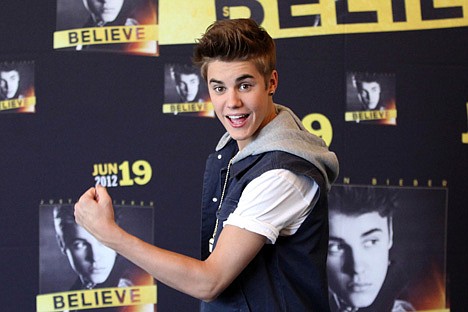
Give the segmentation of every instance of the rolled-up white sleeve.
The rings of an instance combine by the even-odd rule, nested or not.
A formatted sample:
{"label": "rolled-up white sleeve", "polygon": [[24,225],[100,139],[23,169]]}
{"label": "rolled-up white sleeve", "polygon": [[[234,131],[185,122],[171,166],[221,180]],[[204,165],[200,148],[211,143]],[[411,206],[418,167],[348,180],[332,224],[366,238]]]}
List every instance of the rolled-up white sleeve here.
{"label": "rolled-up white sleeve", "polygon": [[233,225],[264,236],[268,239],[269,243],[274,244],[278,236],[286,236],[294,234],[309,214],[318,197],[318,184],[312,179],[302,175],[297,175],[288,170],[282,169],[275,169],[266,172],[249,183],[243,191],[239,200],[238,206],[234,212],[229,215],[223,225]]}

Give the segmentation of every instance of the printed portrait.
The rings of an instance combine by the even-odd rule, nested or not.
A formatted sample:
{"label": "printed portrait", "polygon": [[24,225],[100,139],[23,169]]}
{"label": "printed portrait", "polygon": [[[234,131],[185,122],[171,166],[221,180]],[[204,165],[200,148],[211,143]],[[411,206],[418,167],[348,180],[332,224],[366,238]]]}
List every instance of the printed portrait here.
{"label": "printed portrait", "polygon": [[428,310],[445,308],[445,291],[446,191],[439,189],[381,187],[371,186],[337,185],[332,188],[329,198],[329,241],[327,267],[329,283],[330,305],[333,311],[375,311],[384,312]]}

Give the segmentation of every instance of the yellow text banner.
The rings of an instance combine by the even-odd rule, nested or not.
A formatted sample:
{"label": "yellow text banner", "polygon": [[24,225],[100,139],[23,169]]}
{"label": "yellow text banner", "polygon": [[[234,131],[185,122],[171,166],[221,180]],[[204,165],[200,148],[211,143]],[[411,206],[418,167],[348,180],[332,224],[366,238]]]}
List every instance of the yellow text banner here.
{"label": "yellow text banner", "polygon": [[54,33],[54,49],[57,49],[82,45],[108,44],[119,43],[139,42],[158,41],[158,25],[137,25],[135,26],[117,26],[99,27],[83,28],[58,31]]}
{"label": "yellow text banner", "polygon": [[125,287],[113,288],[107,288],[87,290],[63,292],[38,295],[36,299],[36,312],[51,312],[69,310],[82,310],[94,308],[99,308],[121,306],[125,306],[149,304],[157,304],[157,289],[155,284],[150,286]]}
{"label": "yellow text banner", "polygon": [[36,99],[35,95],[30,97],[20,98],[1,101],[0,102],[0,111],[10,110],[14,109],[30,107],[30,106],[34,106],[36,103]]}
{"label": "yellow text banner", "polygon": [[311,2],[290,0],[220,0],[216,1],[208,0],[191,1],[181,0],[159,0],[159,7],[160,17],[159,24],[161,29],[159,41],[161,45],[180,44],[191,44],[204,33],[207,27],[216,20],[227,18],[247,18],[251,17],[264,26],[273,38],[280,38],[303,37],[321,35],[401,31],[462,27],[468,26],[468,2],[464,0],[384,0],[374,1],[352,0],[309,0]]}

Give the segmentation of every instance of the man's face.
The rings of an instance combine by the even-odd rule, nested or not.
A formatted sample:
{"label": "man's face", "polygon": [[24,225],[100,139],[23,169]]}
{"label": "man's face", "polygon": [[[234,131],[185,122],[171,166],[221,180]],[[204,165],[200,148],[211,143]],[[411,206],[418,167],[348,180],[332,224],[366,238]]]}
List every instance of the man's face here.
{"label": "man's face", "polygon": [[329,217],[330,233],[327,266],[330,289],[347,305],[358,308],[367,307],[373,303],[382,286],[387,273],[389,257],[389,250],[392,245],[392,232],[387,217],[382,217],[376,212],[366,213],[359,216],[349,216],[331,212]]}
{"label": "man's face", "polygon": [[18,71],[14,70],[10,71],[4,71],[0,72],[0,77],[2,81],[2,93],[6,94],[7,99],[15,98],[14,97],[17,92],[19,87],[19,83],[20,79]]}
{"label": "man's face", "polygon": [[277,72],[274,70],[266,88],[265,83],[265,79],[259,72],[253,63],[248,61],[234,62],[230,62],[214,61],[208,65],[207,76],[210,96],[217,116],[232,138],[236,140],[240,149],[241,149],[251,142],[255,134],[275,117],[275,108],[269,92],[275,90],[277,83]]}
{"label": "man's face", "polygon": [[379,103],[381,90],[380,85],[378,82],[361,82],[359,87],[358,90],[358,95],[362,103],[367,106],[368,109],[375,109]]}
{"label": "man's face", "polygon": [[124,0],[82,0],[85,2],[85,6],[93,15],[96,21],[101,21],[106,23],[114,21],[117,17],[123,5]]}
{"label": "man's face", "polygon": [[180,74],[180,79],[177,83],[176,88],[183,101],[185,101],[189,102],[194,100],[198,92],[200,80],[197,74],[191,73],[193,74]]}
{"label": "man's face", "polygon": [[100,243],[90,234],[80,226],[76,224],[67,226],[63,229],[62,236],[58,235],[61,242],[62,251],[67,257],[72,267],[84,284],[90,283],[97,284],[105,282],[113,268],[117,256],[116,252]]}

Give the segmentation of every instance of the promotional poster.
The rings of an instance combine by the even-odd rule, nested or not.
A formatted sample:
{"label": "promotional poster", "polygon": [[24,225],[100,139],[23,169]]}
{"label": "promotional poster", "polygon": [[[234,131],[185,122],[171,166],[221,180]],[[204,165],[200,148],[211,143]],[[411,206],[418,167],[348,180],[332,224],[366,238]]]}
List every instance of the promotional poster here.
{"label": "promotional poster", "polygon": [[345,121],[360,123],[358,122],[393,125],[396,125],[397,114],[395,84],[395,76],[391,74],[360,72],[348,72],[346,76],[346,106]]}
{"label": "promotional poster", "polygon": [[[444,1],[410,0],[393,1],[389,0],[376,1],[336,0],[225,0],[188,2],[184,0],[159,1],[162,29],[160,38],[161,44],[180,44],[193,43],[193,38],[198,37],[213,20],[251,17],[264,26],[273,38],[290,38],[346,34],[392,32],[465,27],[468,22],[467,10],[468,4],[463,0]],[[172,24],[171,22],[181,16],[190,16],[190,19],[185,18],[183,23]]]}
{"label": "promotional poster", "polygon": [[447,190],[440,188],[418,188],[351,185],[334,185],[329,196],[329,221],[330,233],[327,264],[329,282],[330,306],[334,312],[346,309],[362,311],[442,311],[447,306],[446,253]]}
{"label": "promotional poster", "polygon": [[35,111],[36,100],[35,93],[35,80],[34,61],[6,61],[4,62],[0,62],[0,113],[34,113]]}
{"label": "promotional poster", "polygon": [[113,0],[109,1],[91,0],[76,1],[62,0],[57,0],[57,30],[54,34],[54,48],[78,51],[92,51],[115,52],[158,56],[158,47],[157,4],[152,0]]}
{"label": "promotional poster", "polygon": [[[40,243],[39,254],[40,283],[39,287],[40,293],[37,298],[37,311],[54,311],[73,310],[100,311],[102,307],[107,311],[114,311],[155,312],[157,296],[155,281],[150,275],[96,240],[92,235],[75,222],[74,215],[74,204],[68,203],[56,203],[54,204],[41,204],[39,208],[39,235]],[[115,218],[117,223],[130,233],[147,242],[152,244],[153,232],[154,206],[133,206],[115,205]]]}
{"label": "promotional poster", "polygon": [[172,63],[174,64],[165,64],[164,83],[164,102],[162,111],[166,114],[180,114],[204,117],[214,117],[214,111],[211,104],[206,83],[201,76],[199,68],[191,64]]}

